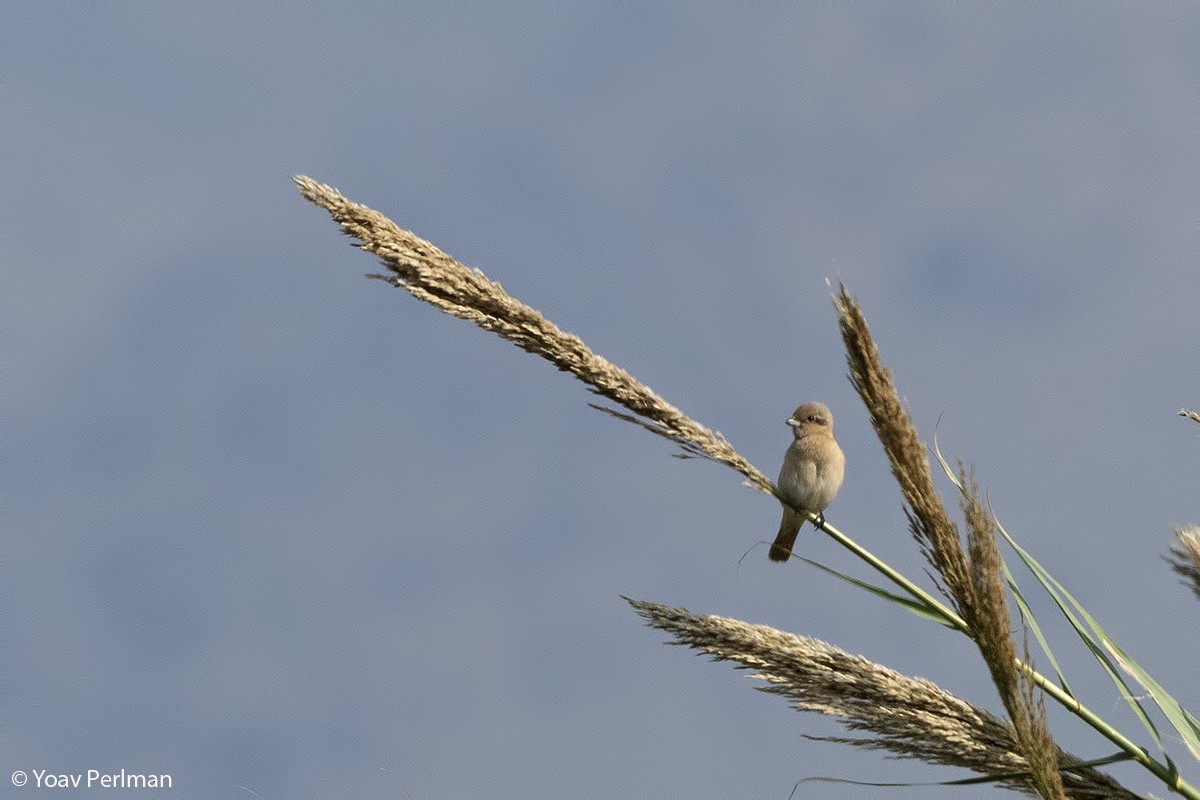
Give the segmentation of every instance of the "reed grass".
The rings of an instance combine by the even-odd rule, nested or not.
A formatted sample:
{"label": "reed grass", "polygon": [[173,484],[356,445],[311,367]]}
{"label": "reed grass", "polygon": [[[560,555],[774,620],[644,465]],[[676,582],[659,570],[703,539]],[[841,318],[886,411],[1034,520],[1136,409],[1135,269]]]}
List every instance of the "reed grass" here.
{"label": "reed grass", "polygon": [[[767,691],[787,697],[799,709],[834,715],[850,729],[873,734],[847,743],[969,769],[997,784],[1049,798],[1136,797],[1093,767],[1118,760],[1134,760],[1184,797],[1200,800],[1200,791],[1182,779],[1173,762],[1159,760],[1084,706],[1068,690],[1033,670],[1026,633],[1019,659],[1007,597],[1011,579],[997,546],[997,522],[984,502],[971,470],[959,464],[956,473],[937,455],[958,491],[967,534],[961,536],[933,483],[927,451],[897,393],[890,371],[884,367],[858,302],[839,284],[834,300],[853,384],[864,402],[905,499],[909,529],[929,563],[937,586],[953,608],[948,608],[834,527],[808,514],[813,523],[905,593],[906,598],[847,579],[972,638],[1010,719],[1004,722],[921,679],[908,677],[820,641],[757,625],[634,600],[629,601],[649,623],[670,633],[677,641],[755,671]],[[331,187],[301,175],[294,179],[305,199],[325,209],[359,248],[377,255],[386,271],[367,276],[405,290],[445,312],[470,321],[551,362],[621,408],[598,407],[675,442],[688,455],[709,458],[737,470],[752,487],[783,499],[767,476],[739,454],[721,434],[693,420],[627,372],[592,351],[580,338],[564,331],[478,270],[466,267],[430,243],[401,228],[378,212],[349,200]],[[1118,745],[1121,754],[1087,763],[1060,750],[1049,733],[1043,704],[1047,695]],[[1117,648],[1118,661],[1133,670],[1183,735],[1195,737],[1194,719]],[[1200,593],[1200,531],[1179,532],[1172,565]],[[1115,648],[1097,624],[1094,652]],[[1049,592],[1058,583],[1035,572]],[[1031,569],[1042,569],[1023,551],[1019,551]],[[1073,622],[1082,637],[1085,625]]]}

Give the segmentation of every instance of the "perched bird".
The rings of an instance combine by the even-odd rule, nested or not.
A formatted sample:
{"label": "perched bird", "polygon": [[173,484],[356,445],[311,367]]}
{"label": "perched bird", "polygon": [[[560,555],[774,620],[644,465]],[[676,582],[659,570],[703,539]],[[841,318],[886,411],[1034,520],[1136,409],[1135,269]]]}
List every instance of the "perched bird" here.
{"label": "perched bird", "polygon": [[[823,521],[823,511],[834,499],[843,483],[845,458],[833,435],[833,419],[829,408],[821,402],[809,402],[798,407],[786,423],[793,428],[794,440],[786,452],[777,485],[782,495],[800,510],[812,512]],[[785,506],[779,532],[770,549],[769,558],[774,561],[788,561],[799,531],[806,517]]]}

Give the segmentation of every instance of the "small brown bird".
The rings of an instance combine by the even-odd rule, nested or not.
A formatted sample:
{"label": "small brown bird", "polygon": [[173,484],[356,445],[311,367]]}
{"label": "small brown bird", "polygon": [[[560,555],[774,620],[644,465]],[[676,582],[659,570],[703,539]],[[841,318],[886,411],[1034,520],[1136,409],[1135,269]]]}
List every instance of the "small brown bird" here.
{"label": "small brown bird", "polygon": [[[780,493],[799,509],[817,514],[823,521],[823,511],[834,499],[843,483],[845,458],[833,435],[833,419],[829,408],[821,402],[809,402],[798,407],[786,423],[793,428],[794,440],[787,450],[777,483]],[[774,561],[788,561],[801,527],[806,518],[785,506],[778,534],[770,549],[769,558]]]}

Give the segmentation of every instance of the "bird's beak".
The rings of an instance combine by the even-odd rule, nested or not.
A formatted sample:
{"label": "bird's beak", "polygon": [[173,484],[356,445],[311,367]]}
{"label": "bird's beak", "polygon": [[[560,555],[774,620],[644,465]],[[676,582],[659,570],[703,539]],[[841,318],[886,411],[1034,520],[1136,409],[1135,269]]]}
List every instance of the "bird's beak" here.
{"label": "bird's beak", "polygon": [[800,421],[792,418],[786,420],[785,424],[792,427],[798,427],[801,423]]}

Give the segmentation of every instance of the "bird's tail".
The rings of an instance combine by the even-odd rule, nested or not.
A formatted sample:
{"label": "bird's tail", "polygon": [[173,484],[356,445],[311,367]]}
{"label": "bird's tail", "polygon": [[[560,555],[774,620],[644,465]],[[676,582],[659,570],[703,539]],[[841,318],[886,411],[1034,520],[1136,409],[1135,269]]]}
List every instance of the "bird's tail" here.
{"label": "bird's tail", "polygon": [[788,560],[792,554],[792,550],[803,522],[803,517],[785,510],[777,536],[770,548],[769,555],[771,561],[784,562]]}

